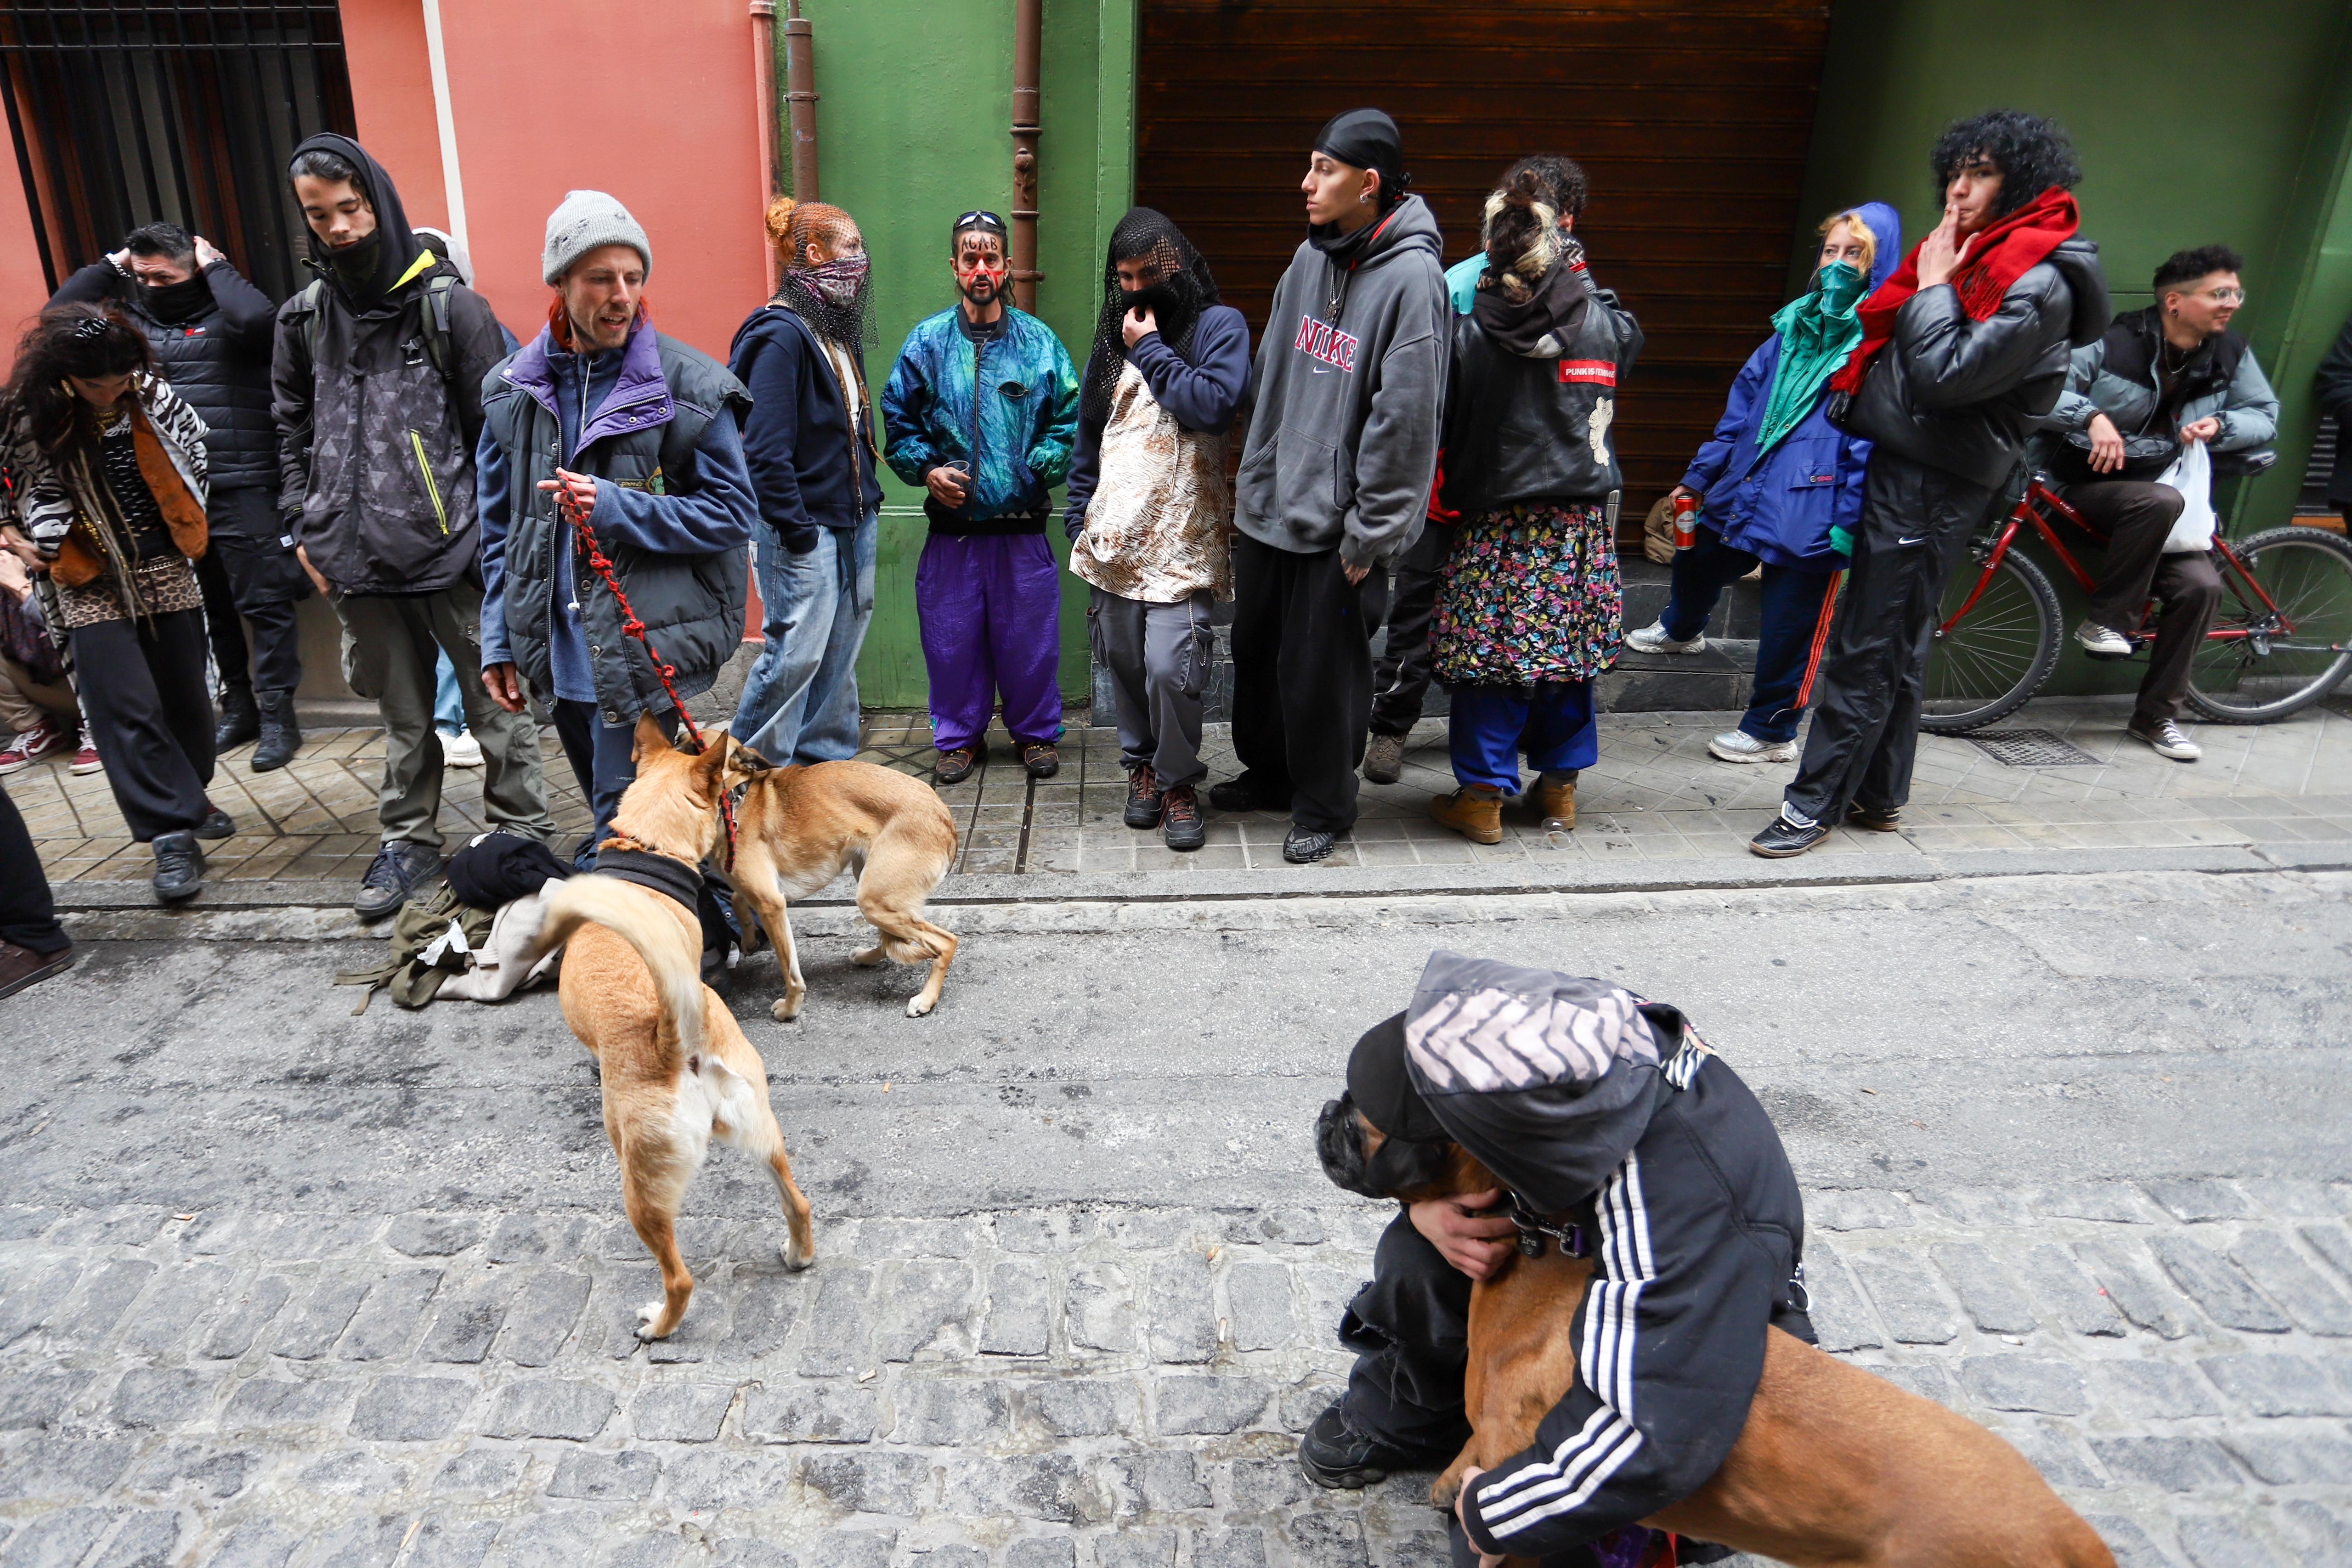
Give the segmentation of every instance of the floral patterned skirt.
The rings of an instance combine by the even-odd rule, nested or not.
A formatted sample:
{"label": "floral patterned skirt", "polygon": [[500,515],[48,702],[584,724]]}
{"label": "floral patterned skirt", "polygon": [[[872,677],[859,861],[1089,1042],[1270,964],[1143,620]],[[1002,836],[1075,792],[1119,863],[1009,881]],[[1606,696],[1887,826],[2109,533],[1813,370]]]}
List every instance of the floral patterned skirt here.
{"label": "floral patterned skirt", "polygon": [[1462,523],[1442,573],[1431,632],[1434,677],[1444,685],[1525,685],[1590,678],[1612,667],[1622,638],[1622,580],[1604,508],[1600,504],[1537,502],[1510,506]]}

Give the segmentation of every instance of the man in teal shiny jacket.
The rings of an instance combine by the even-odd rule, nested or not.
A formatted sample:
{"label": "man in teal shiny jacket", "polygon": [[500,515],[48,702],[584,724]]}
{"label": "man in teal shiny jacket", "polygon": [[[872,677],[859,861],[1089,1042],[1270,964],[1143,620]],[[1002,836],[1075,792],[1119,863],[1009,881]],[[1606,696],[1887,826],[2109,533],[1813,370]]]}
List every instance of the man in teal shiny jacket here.
{"label": "man in teal shiny jacket", "polygon": [[1065,348],[1043,321],[1006,303],[1005,225],[992,213],[972,212],[957,219],[950,244],[960,302],[914,327],[881,395],[887,464],[906,483],[925,486],[929,535],[917,571],[917,604],[929,678],[939,783],[951,786],[971,775],[1000,693],[1004,720],[1027,772],[1041,779],[1057,772],[1063,707],[1058,688],[1060,584],[1057,565],[1045,535],[1051,487],[1066,477],[1076,434],[1080,384]]}

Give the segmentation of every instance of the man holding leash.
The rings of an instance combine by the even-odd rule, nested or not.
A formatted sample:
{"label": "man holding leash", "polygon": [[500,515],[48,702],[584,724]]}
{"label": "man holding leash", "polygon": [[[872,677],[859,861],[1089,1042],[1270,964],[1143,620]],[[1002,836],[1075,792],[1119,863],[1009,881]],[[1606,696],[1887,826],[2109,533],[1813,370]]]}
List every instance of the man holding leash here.
{"label": "man holding leash", "polygon": [[[1447,1463],[1470,1434],[1463,1406],[1471,1278],[1493,1273],[1523,1222],[1537,1241],[1591,1249],[1593,1279],[1574,1321],[1578,1379],[1521,1455],[1465,1479],[1458,1516],[1479,1553],[1539,1558],[1593,1542],[1694,1492],[1716,1472],[1739,1435],[1763,1368],[1767,1325],[1811,1342],[1801,1281],[1802,1199],[1775,1129],[1749,1090],[1687,1027],[1679,1012],[1612,984],[1434,952],[1407,1009],[1366,1032],[1349,1061],[1348,1096],[1327,1106],[1318,1139],[1327,1171],[1339,1186],[1381,1197],[1431,1181],[1457,1143],[1506,1186],[1475,1203],[1416,1204],[1390,1226],[1376,1252],[1375,1276],[1342,1318],[1341,1339],[1360,1352],[1346,1394],[1312,1425],[1298,1448],[1304,1473],[1323,1487],[1360,1487],[1400,1467]],[[1367,1164],[1350,1125],[1359,1113],[1387,1137]]]}
{"label": "man holding leash", "polygon": [[[572,191],[548,220],[541,268],[557,296],[541,333],[495,367],[483,382],[484,431],[477,459],[482,543],[481,680],[509,714],[524,711],[525,682],[552,707],[559,737],[593,814],[593,827],[573,858],[586,871],[634,773],[635,725],[647,712],[674,731],[673,687],[679,701],[706,690],[742,640],[750,541],[759,515],[738,427],[750,396],[723,365],[651,327],[645,298],[651,244],[621,203],[602,192]],[[619,596],[589,559],[591,543],[571,518],[576,509],[619,584]],[[646,629],[643,641],[623,630],[632,612]],[[650,653],[676,669],[667,689]]]}

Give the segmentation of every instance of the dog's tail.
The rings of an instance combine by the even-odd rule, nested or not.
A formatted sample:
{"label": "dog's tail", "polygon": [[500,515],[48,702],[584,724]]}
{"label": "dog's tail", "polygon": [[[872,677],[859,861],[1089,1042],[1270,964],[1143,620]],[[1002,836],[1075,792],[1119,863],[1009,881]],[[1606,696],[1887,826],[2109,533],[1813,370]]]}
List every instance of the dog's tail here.
{"label": "dog's tail", "polygon": [[566,880],[550,901],[542,925],[525,966],[569,940],[583,924],[600,925],[629,943],[645,963],[659,996],[662,1024],[656,1034],[667,1068],[703,1055],[705,991],[700,976],[700,955],[685,930],[631,885],[606,876],[579,875]]}

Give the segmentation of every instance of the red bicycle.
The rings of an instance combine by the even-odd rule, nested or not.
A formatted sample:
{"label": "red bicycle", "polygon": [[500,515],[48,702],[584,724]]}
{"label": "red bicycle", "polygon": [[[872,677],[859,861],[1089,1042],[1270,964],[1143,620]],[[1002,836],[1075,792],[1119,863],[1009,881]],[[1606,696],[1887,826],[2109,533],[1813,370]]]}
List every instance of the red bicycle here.
{"label": "red bicycle", "polygon": [[[2326,529],[2288,525],[2234,541],[2216,538],[2210,556],[2226,589],[2212,626],[2193,661],[2188,700],[2205,716],[2221,722],[2265,723],[2316,703],[2352,671],[2352,542]],[[1927,664],[1922,727],[1936,733],[1962,733],[1998,721],[2035,695],[2054,669],[2064,632],[2058,595],[2045,572],[2016,546],[2024,529],[2035,532],[2086,593],[2096,583],[2063,543],[2056,525],[2061,519],[2102,546],[2107,541],[2035,473],[2012,514],[1977,537],[1947,588]],[[2127,633],[2143,652],[2156,635],[2144,612],[2142,624]]]}

